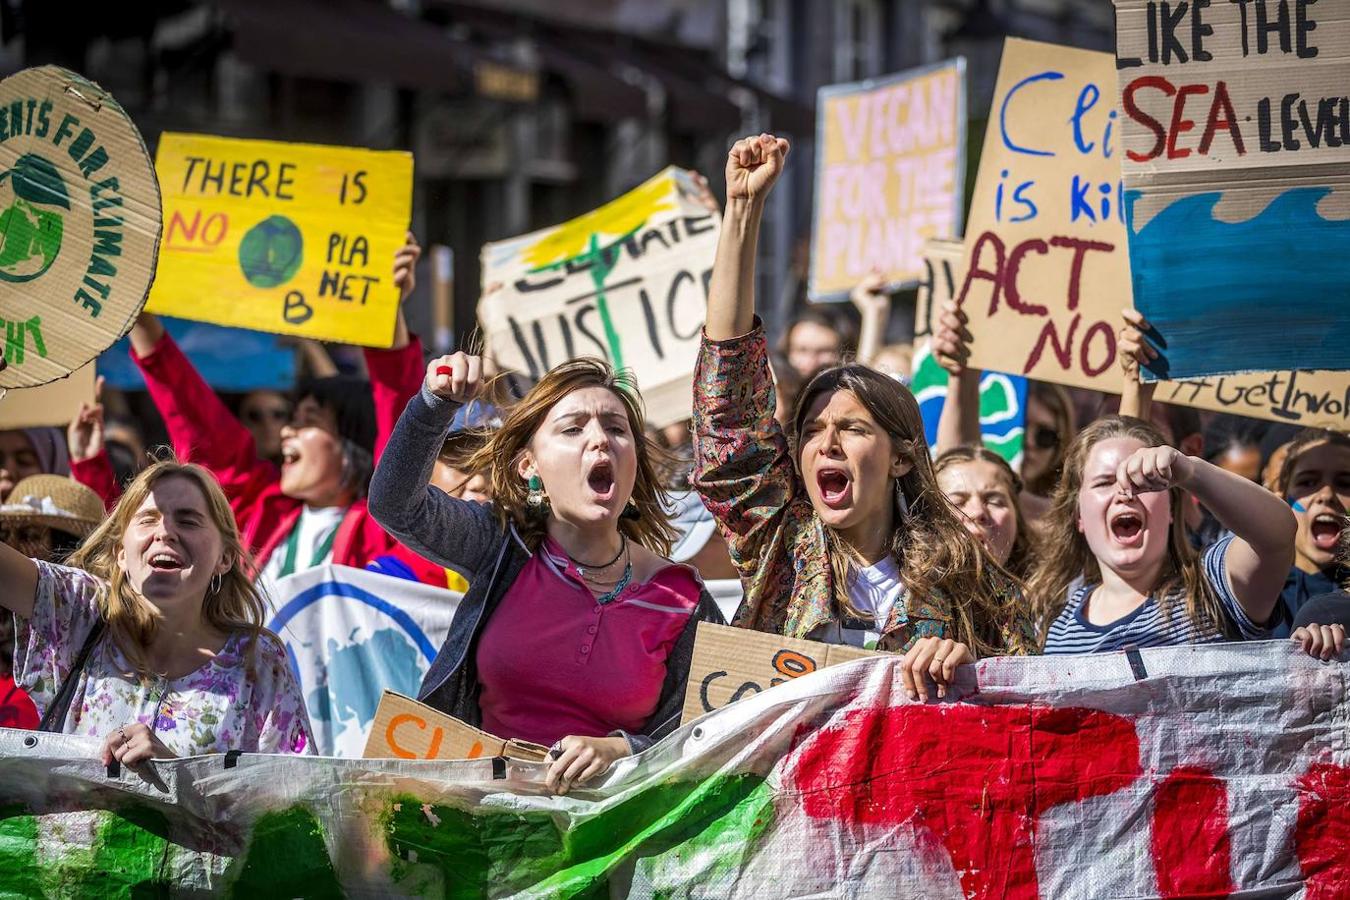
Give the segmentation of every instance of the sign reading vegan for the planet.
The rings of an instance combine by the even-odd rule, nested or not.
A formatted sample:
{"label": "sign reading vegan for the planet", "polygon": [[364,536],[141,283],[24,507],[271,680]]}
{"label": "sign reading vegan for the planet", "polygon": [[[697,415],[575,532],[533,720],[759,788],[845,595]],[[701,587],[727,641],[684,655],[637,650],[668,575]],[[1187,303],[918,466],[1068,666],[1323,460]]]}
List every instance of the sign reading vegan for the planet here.
{"label": "sign reading vegan for the planet", "polygon": [[925,275],[924,250],[926,240],[959,236],[964,180],[965,115],[964,58],[904,72],[881,79],[824,87],[819,90],[815,206],[809,291],[814,300],[845,300],[850,290],[875,270],[895,286],[915,284]]}
{"label": "sign reading vegan for the planet", "polygon": [[24,70],[0,82],[0,340],[6,368],[0,372],[0,389],[31,387],[60,379],[85,365],[128,331],[144,303],[154,272],[161,225],[160,198],[151,161],[140,134],[110,94],[70,70],[49,66]]}
{"label": "sign reading vegan for the planet", "polygon": [[1350,2],[1343,0],[1249,0],[1179,3],[1116,0],[1117,62],[1123,118],[1123,171],[1135,305],[1157,330],[1159,354],[1144,374],[1159,379],[1285,369],[1350,369],[1350,277]]}
{"label": "sign reading vegan for the planet", "polygon": [[394,252],[403,244],[410,219],[413,165],[410,153],[166,133],[161,138],[155,162],[165,198],[165,235],[158,275],[147,308],[151,311],[214,324],[376,347],[388,347],[392,342],[399,296],[393,281]]}

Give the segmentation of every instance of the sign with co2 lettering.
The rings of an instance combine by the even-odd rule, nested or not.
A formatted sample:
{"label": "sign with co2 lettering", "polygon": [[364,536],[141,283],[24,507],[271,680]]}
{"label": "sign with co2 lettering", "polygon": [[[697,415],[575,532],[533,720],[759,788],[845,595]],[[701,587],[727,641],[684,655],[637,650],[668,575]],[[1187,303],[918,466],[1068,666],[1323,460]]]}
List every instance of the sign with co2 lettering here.
{"label": "sign with co2 lettering", "polygon": [[199,321],[331,341],[383,347],[391,345],[399,295],[392,279],[394,253],[404,242],[411,215],[413,160],[410,153],[165,133],[159,144],[156,167],[163,194],[165,227],[157,276],[147,310]]}

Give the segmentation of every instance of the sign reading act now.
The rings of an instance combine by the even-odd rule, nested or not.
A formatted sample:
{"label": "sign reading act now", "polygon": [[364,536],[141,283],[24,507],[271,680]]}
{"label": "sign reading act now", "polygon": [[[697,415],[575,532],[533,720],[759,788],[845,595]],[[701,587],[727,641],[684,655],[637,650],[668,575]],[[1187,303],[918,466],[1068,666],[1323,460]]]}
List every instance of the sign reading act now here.
{"label": "sign reading act now", "polygon": [[165,133],[159,145],[156,167],[164,198],[165,231],[157,276],[147,309],[194,320],[324,340],[380,347],[391,345],[399,295],[392,279],[394,253],[404,242],[411,212],[412,156],[406,153]]}

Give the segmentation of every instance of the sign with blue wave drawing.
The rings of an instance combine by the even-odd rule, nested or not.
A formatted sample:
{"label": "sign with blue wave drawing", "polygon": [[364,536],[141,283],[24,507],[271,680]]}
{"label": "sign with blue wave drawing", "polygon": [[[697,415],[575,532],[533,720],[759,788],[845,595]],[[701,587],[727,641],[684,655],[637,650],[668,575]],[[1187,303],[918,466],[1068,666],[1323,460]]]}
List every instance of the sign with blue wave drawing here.
{"label": "sign with blue wave drawing", "polygon": [[1158,355],[1144,377],[1157,380],[1289,369],[1350,369],[1350,281],[1346,267],[1350,254],[1350,2],[1335,0],[1244,0],[1161,4],[1147,0],[1116,0],[1118,72],[1123,123],[1125,200],[1135,307],[1153,324]]}
{"label": "sign with blue wave drawing", "polygon": [[384,689],[416,697],[424,675],[445,638],[461,595],[412,581],[349,567],[326,565],[278,581],[267,627],[282,638],[306,701],[319,755],[360,758]]}

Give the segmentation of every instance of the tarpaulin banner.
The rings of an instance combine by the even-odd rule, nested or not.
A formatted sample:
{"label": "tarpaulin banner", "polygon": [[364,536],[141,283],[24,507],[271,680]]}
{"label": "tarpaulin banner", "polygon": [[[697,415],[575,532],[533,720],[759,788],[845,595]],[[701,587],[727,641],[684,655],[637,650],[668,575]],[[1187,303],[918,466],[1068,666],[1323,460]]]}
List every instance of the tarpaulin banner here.
{"label": "tarpaulin banner", "polygon": [[387,689],[415,697],[424,676],[447,633],[462,595],[413,581],[344,566],[323,565],[280,580],[275,584],[267,626],[282,638],[306,702],[317,752],[342,757],[361,757],[382,693]]}
{"label": "tarpaulin banner", "polygon": [[639,757],[621,760],[595,788],[553,798],[542,789],[543,764],[503,761],[344,760],[243,754],[152,763],[148,780],[127,771],[111,779],[95,758],[94,739],[0,730],[0,888],[26,896],[213,892],[223,896],[764,897],[1071,898],[1213,896],[1345,897],[1350,890],[1350,755],[1347,662],[1315,662],[1286,642],[1161,649],[1078,657],[997,658],[962,671],[949,701],[924,705],[906,700],[894,655],[857,660],[797,678],[694,720]]}
{"label": "tarpaulin banner", "polygon": [[566,223],[483,246],[481,256],[485,292],[478,309],[490,351],[499,364],[536,380],[554,366],[571,359],[590,356],[608,361],[617,369],[631,369],[641,391],[649,423],[661,428],[691,416],[692,378],[706,312],[707,290],[718,240],[719,216],[704,206],[688,171],[670,166],[619,198]]}

